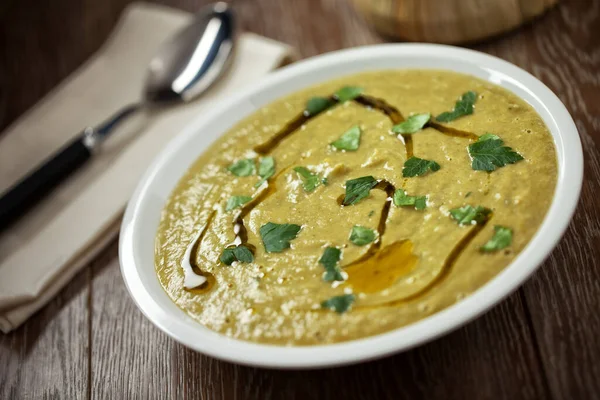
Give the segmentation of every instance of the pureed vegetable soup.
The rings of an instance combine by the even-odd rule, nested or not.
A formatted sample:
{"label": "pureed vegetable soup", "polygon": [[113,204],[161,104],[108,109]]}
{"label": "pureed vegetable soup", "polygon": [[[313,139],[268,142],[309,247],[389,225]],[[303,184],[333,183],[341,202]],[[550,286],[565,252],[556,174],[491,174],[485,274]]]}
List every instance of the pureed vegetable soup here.
{"label": "pureed vegetable soup", "polygon": [[206,327],[232,337],[257,342],[304,345],[339,342],[381,333],[412,323],[457,302],[483,285],[511,262],[537,231],[551,202],[557,178],[557,161],[552,138],[540,117],[525,101],[497,86],[467,75],[435,70],[402,70],[361,73],[306,89],[268,105],[236,125],[201,156],[185,174],[170,197],[163,212],[156,240],[156,271],[163,288],[179,307]]}

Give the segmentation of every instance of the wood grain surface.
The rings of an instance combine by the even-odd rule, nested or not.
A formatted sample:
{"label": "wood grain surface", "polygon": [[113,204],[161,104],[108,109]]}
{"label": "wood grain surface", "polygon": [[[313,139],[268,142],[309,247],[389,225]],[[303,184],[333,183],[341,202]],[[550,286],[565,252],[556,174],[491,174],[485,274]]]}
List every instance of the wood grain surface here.
{"label": "wood grain surface", "polygon": [[[135,399],[197,398],[206,399],[293,399],[334,398],[357,399],[600,399],[600,145],[600,0],[564,0],[544,16],[515,31],[470,47],[504,58],[535,74],[558,95],[573,115],[583,142],[585,157],[585,180],[578,210],[563,240],[538,272],[522,288],[478,320],[434,342],[388,358],[348,367],[310,371],[278,371],[238,366],[193,353],[166,336],[145,319],[128,296],[118,269],[116,240],[60,293],[54,300],[15,332],[0,336],[0,399],[58,398]],[[0,130],[9,124],[82,63],[102,44],[129,0],[56,0],[47,3],[34,0],[5,0],[0,3]],[[304,58],[342,48],[382,42],[344,0],[234,0],[242,28],[292,44]],[[162,0],[166,4],[193,12],[207,1],[194,0]]]}

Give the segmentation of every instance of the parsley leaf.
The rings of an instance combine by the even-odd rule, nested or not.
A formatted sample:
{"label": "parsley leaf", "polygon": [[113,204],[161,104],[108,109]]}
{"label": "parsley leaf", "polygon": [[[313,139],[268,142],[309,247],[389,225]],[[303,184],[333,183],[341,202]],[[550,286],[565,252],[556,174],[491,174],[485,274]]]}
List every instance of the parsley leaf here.
{"label": "parsley leaf", "polygon": [[321,305],[322,308],[326,308],[336,312],[336,313],[341,314],[349,310],[352,304],[355,300],[355,296],[352,294],[346,294],[344,295],[336,296],[322,302]]}
{"label": "parsley leaf", "polygon": [[483,135],[474,143],[468,146],[468,151],[472,161],[472,170],[493,171],[497,168],[502,167],[508,164],[512,164],[524,159],[520,154],[514,151],[509,147],[504,145],[504,141],[495,135],[487,133]]}
{"label": "parsley leaf", "polygon": [[340,268],[338,267],[338,263],[341,257],[341,250],[337,248],[333,247],[327,247],[318,262],[323,265],[325,269],[325,273],[323,275],[323,281],[329,282],[334,281],[344,281]]}
{"label": "parsley leaf", "polygon": [[442,122],[449,122],[454,120],[462,116],[469,115],[473,113],[474,107],[477,97],[477,93],[473,91],[468,91],[462,95],[460,99],[456,102],[453,111],[449,112],[445,112],[441,114],[436,117],[437,121]]}
{"label": "parsley leaf", "polygon": [[241,195],[243,196],[233,196],[228,199],[226,206],[226,211],[229,211],[241,206],[246,203],[253,199],[249,196],[245,196]]}
{"label": "parsley leaf", "polygon": [[470,225],[480,224],[486,221],[491,213],[490,209],[480,206],[473,207],[470,205],[466,205],[459,208],[455,208],[450,210],[451,217],[456,220],[459,225],[463,225],[472,224]]}
{"label": "parsley leaf", "polygon": [[371,176],[366,176],[346,181],[346,189],[345,196],[343,202],[343,206],[352,205],[357,203],[364,198],[368,197],[370,190],[377,185],[377,180]]}
{"label": "parsley leaf", "polygon": [[241,177],[253,175],[255,172],[255,161],[252,159],[243,159],[234,163],[227,168],[230,172],[237,176]]}
{"label": "parsley leaf", "polygon": [[403,134],[411,134],[417,132],[423,128],[431,118],[431,114],[427,113],[422,114],[418,114],[411,116],[403,122],[392,127],[392,131],[396,133]]}
{"label": "parsley leaf", "polygon": [[420,211],[425,209],[427,205],[426,203],[427,199],[426,196],[418,196],[415,201],[415,209]]}
{"label": "parsley leaf", "polygon": [[305,116],[314,116],[326,110],[334,105],[335,103],[334,101],[328,98],[322,97],[313,97],[308,100],[304,112]]}
{"label": "parsley leaf", "polygon": [[512,244],[512,240],[513,232],[510,228],[498,225],[494,226],[495,232],[493,237],[479,249],[483,252],[492,252],[504,249]]}
{"label": "parsley leaf", "polygon": [[376,239],[377,235],[376,231],[358,225],[354,225],[352,229],[350,237],[350,241],[356,245],[361,246],[371,243]]}
{"label": "parsley leaf", "polygon": [[408,159],[404,164],[402,172],[404,177],[413,177],[423,175],[427,173],[430,169],[433,172],[438,171],[441,167],[437,162],[430,160],[421,159],[413,156]]}
{"label": "parsley leaf", "polygon": [[311,173],[307,168],[300,166],[292,168],[301,178],[303,182],[303,187],[306,192],[310,192],[314,190],[321,182],[320,178],[315,174]]}
{"label": "parsley leaf", "polygon": [[338,150],[354,151],[358,149],[360,142],[361,131],[358,125],[351,128],[344,133],[340,138],[330,144]]}
{"label": "parsley leaf", "polygon": [[295,239],[301,228],[301,226],[294,224],[278,224],[269,222],[266,224],[261,226],[259,231],[266,251],[270,253],[281,252],[290,247],[290,241]]}
{"label": "parsley leaf", "polygon": [[275,162],[274,158],[269,156],[270,157],[265,157],[261,158],[259,163],[258,174],[262,179],[255,184],[255,188],[260,186],[271,177],[275,174]]}
{"label": "parsley leaf", "polygon": [[393,201],[396,206],[414,206],[416,210],[422,210],[426,208],[426,204],[427,196],[407,196],[405,190],[399,189],[394,192]]}
{"label": "parsley leaf", "polygon": [[351,86],[347,86],[338,90],[333,96],[341,103],[354,99],[363,93],[364,89],[360,87]]}
{"label": "parsley leaf", "polygon": [[225,248],[222,253],[220,257],[220,261],[227,265],[231,265],[234,261],[238,261],[244,263],[249,263],[254,261],[253,252],[244,245],[239,246],[230,248]]}
{"label": "parsley leaf", "polygon": [[483,141],[493,139],[500,139],[500,137],[494,134],[490,133],[486,133],[480,136],[479,137],[477,141]]}

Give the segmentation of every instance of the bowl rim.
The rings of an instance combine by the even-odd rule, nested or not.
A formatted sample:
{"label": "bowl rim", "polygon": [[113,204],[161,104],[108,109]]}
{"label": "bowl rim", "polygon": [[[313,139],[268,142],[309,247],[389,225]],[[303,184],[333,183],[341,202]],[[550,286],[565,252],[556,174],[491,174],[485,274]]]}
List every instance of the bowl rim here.
{"label": "bowl rim", "polygon": [[[142,177],[127,206],[121,226],[119,245],[121,272],[127,288],[136,305],[150,321],[169,336],[189,348],[219,359],[246,365],[282,368],[311,368],[344,365],[377,358],[412,348],[455,330],[481,315],[517,289],[546,259],[566,231],[577,205],[583,180],[583,157],[580,138],[575,123],[566,108],[556,95],[538,79],[515,65],[494,56],[454,46],[412,43],[408,44],[381,44],[336,51],[297,62],[274,72],[220,102],[188,125],[157,155]],[[289,88],[298,76],[322,73],[327,69],[342,68],[349,74],[372,69],[363,67],[374,59],[395,61],[402,57],[403,63],[396,68],[411,68],[411,60],[431,60],[422,62],[442,63],[442,69],[475,75],[470,69],[480,74],[489,73],[487,81],[519,91],[542,117],[553,137],[558,157],[558,178],[552,202],[540,227],[528,244],[510,264],[492,279],[464,299],[424,319],[400,328],[373,336],[341,343],[311,346],[282,346],[262,344],[233,339],[209,330],[182,312],[173,312],[163,300],[155,298],[144,279],[150,279],[144,275],[153,274],[156,280],[155,270],[145,271],[138,259],[142,251],[154,251],[154,241],[140,244],[140,231],[148,216],[145,207],[149,201],[157,201],[148,194],[159,184],[158,176],[166,163],[171,162],[186,144],[204,127],[214,123],[220,115],[227,114],[237,105],[245,104],[256,109],[282,95],[269,98],[265,91],[280,89],[291,93],[299,88]],[[331,79],[308,78],[313,84]],[[231,127],[241,117],[228,121]],[[215,136],[220,137],[227,129],[222,129]],[[295,83],[301,87],[308,85]]]}

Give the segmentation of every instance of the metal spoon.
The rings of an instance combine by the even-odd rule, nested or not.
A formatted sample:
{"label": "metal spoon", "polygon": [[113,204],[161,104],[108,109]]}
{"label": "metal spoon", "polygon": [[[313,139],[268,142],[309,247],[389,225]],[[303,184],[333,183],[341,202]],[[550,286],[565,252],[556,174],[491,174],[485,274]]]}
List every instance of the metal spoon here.
{"label": "metal spoon", "polygon": [[180,31],[160,48],[157,54],[150,62],[146,77],[142,99],[139,103],[126,106],[107,120],[95,127],[88,127],[78,136],[3,194],[0,200],[0,230],[6,227],[74,171],[85,163],[99,148],[102,143],[119,123],[141,109],[152,106],[162,106],[190,101],[206,91],[221,75],[227,68],[231,61],[234,47],[234,19],[232,11],[226,3],[219,2],[203,8],[191,23]]}

